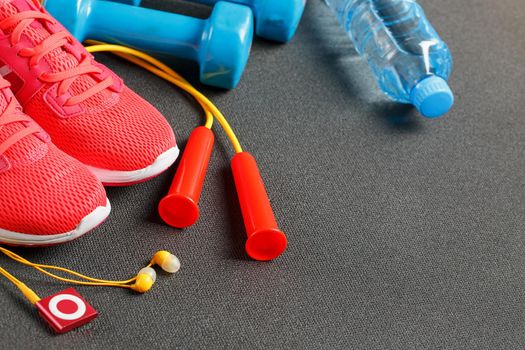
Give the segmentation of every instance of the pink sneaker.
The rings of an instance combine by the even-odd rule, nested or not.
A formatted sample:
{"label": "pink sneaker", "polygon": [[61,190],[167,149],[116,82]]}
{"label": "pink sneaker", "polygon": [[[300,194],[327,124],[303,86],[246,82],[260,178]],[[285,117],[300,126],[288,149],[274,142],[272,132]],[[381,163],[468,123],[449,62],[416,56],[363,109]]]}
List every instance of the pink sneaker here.
{"label": "pink sneaker", "polygon": [[49,137],[29,116],[25,115],[9,88],[8,81],[0,79],[0,195],[0,243],[16,245],[49,245],[66,242],[77,238],[102,223],[109,216],[110,208],[103,186],[82,164],[64,153],[51,143]]}
{"label": "pink sneaker", "polygon": [[124,85],[121,79],[106,67],[96,62],[78,41],[41,7],[38,0],[0,0],[0,32],[0,67],[0,73],[11,83],[13,91],[28,115],[35,119],[51,136],[54,142],[59,148],[82,162],[106,185],[125,185],[140,182],[159,174],[173,164],[179,153],[171,127],[160,113],[152,106]]}

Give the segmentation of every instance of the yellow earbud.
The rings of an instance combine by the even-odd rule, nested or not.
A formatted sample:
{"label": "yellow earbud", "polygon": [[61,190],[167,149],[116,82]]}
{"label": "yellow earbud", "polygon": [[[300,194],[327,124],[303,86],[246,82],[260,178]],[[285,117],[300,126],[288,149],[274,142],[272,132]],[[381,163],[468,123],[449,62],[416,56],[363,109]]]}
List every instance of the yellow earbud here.
{"label": "yellow earbud", "polygon": [[150,267],[147,267],[140,270],[136,278],[135,283],[130,286],[132,290],[141,293],[145,293],[149,291],[152,287],[156,280],[156,274],[155,270]]}
{"label": "yellow earbud", "polygon": [[151,262],[152,265],[157,265],[161,267],[165,271],[169,273],[175,273],[179,270],[181,265],[179,260],[176,256],[172,254],[167,251],[159,251],[155,253],[155,254]]}

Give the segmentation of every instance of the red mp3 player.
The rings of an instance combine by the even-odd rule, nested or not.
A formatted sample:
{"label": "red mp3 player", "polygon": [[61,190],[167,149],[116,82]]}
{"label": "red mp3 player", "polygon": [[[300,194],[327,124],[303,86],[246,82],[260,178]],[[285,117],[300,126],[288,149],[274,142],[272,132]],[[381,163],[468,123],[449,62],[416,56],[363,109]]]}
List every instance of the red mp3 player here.
{"label": "red mp3 player", "polygon": [[99,315],[97,311],[84,300],[78,292],[73,287],[45,298],[35,304],[42,318],[58,333],[64,333],[88,323]]}

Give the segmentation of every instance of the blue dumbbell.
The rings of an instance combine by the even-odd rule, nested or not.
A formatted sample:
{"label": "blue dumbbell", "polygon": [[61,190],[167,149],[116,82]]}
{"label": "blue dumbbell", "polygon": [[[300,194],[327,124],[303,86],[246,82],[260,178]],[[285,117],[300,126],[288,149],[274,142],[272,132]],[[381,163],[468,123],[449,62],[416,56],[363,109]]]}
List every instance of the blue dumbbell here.
{"label": "blue dumbbell", "polygon": [[[224,0],[230,2],[249,6],[253,11],[255,17],[256,33],[260,37],[284,43],[289,41],[294,35],[303,13],[306,0]],[[140,6],[142,0],[111,0],[118,2],[125,3],[136,6]],[[189,1],[208,5],[215,5],[219,0],[189,0]]]}
{"label": "blue dumbbell", "polygon": [[79,40],[94,39],[134,47],[155,53],[166,54],[199,62],[200,68],[200,79],[202,83],[224,88],[234,88],[238,83],[247,62],[253,37],[253,13],[248,7],[226,2],[219,2],[214,6],[211,16],[206,20],[118,3],[99,0],[44,0],[44,7]]}

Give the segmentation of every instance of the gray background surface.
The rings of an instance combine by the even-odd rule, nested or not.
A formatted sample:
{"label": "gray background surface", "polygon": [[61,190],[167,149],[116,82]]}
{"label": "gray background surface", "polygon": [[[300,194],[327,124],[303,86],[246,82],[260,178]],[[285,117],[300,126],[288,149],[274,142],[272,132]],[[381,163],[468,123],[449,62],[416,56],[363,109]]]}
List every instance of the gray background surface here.
{"label": "gray background surface", "polygon": [[[258,39],[254,44],[249,64],[239,87],[230,93],[199,86],[192,63],[174,62],[175,67],[213,99],[231,121],[245,147],[257,157],[280,226],[289,236],[289,248],[283,256],[271,263],[251,262],[244,253],[244,230],[229,167],[231,149],[220,131],[201,201],[202,218],[195,226],[180,233],[162,224],[156,212],[156,204],[165,193],[175,170],[138,186],[107,190],[114,209],[106,224],[77,242],[50,248],[16,250],[31,259],[71,267],[92,275],[116,278],[134,275],[158,248],[169,249],[179,256],[184,267],[174,276],[160,275],[154,289],[144,296],[108,288],[77,288],[100,312],[100,317],[89,325],[63,336],[56,336],[42,324],[35,311],[8,282],[0,278],[0,349],[76,348],[357,349],[523,349],[525,345],[525,125],[523,115],[525,108],[525,5],[522,0],[420,0],[430,19],[452,49],[456,66],[450,82],[458,100],[453,111],[443,119],[431,121],[419,117],[412,109],[391,103],[378,91],[366,65],[357,58],[343,32],[320,1],[310,0],[295,39],[287,45],[278,45]],[[170,85],[140,69],[109,56],[99,55],[99,59],[121,75],[127,84],[158,107],[172,123],[179,145],[183,147],[191,130],[202,121],[196,105]],[[2,257],[0,263],[44,296],[66,288]],[[177,11],[182,8],[170,1],[149,0],[145,6]],[[207,9],[193,6],[189,11],[206,17]]]}

